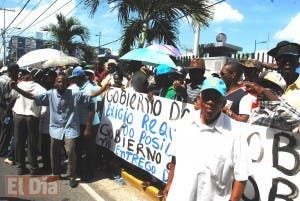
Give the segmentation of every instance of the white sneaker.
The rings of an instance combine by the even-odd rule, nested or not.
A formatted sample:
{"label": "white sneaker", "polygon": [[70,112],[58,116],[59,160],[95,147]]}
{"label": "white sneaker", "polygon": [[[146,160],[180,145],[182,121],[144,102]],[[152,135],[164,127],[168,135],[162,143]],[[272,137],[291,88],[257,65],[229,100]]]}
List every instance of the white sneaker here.
{"label": "white sneaker", "polygon": [[12,165],[13,163],[13,161],[8,158],[4,159],[4,162],[7,164]]}

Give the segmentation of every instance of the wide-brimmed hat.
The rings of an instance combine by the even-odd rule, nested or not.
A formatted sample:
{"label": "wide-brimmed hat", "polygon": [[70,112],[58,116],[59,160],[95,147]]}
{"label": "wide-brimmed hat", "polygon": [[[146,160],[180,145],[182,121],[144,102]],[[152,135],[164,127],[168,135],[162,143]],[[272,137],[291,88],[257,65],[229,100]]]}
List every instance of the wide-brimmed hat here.
{"label": "wide-brimmed hat", "polygon": [[288,41],[280,41],[276,46],[276,47],[267,52],[267,54],[273,57],[277,57],[281,55],[290,55],[299,56],[300,54],[300,45],[296,43],[292,43]]}
{"label": "wide-brimmed hat", "polygon": [[189,65],[190,66],[188,66],[183,69],[189,70],[194,69],[205,70],[205,63],[204,59],[197,58],[193,58],[195,59],[192,59]]}
{"label": "wide-brimmed hat", "polygon": [[261,62],[257,61],[259,60],[251,59],[241,59],[240,62],[244,67],[251,68],[260,68],[261,66]]}
{"label": "wide-brimmed hat", "polygon": [[118,65],[118,62],[114,59],[108,59],[108,61],[103,65],[108,66],[110,64]]}
{"label": "wide-brimmed hat", "polygon": [[[275,87],[273,88],[278,88],[278,87],[283,91],[285,91],[286,87],[286,82],[282,76],[278,72],[272,71],[265,71],[260,74],[257,82],[264,87],[265,87],[265,84],[271,85]],[[274,86],[275,85],[277,86]]]}
{"label": "wide-brimmed hat", "polygon": [[169,66],[164,64],[161,64],[157,66],[154,71],[156,76],[160,75],[173,73],[177,72],[175,71],[177,70]]}

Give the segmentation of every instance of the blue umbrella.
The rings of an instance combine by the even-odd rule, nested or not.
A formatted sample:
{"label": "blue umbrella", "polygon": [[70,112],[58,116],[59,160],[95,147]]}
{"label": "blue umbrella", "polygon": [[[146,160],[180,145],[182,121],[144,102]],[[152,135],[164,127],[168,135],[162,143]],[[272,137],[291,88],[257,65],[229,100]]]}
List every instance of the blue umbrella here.
{"label": "blue umbrella", "polygon": [[143,64],[156,66],[160,64],[164,64],[174,68],[176,68],[176,66],[175,64],[169,56],[163,52],[146,48],[138,48],[133,50],[132,50],[121,57],[120,60],[130,60],[141,61]]}

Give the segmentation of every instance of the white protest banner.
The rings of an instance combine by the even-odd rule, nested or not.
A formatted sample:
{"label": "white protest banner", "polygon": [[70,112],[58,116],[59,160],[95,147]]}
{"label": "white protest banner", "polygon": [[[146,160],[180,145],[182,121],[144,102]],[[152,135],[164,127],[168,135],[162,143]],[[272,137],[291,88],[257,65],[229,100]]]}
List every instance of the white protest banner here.
{"label": "white protest banner", "polygon": [[[97,144],[107,147],[111,150],[118,156],[150,173],[162,181],[166,183],[168,174],[168,164],[171,160],[170,149],[172,142],[172,138],[176,133],[176,120],[183,118],[193,119],[195,115],[199,115],[199,112],[195,112],[192,105],[179,102],[155,96],[153,101],[149,100],[146,94],[135,93],[113,88],[108,91],[105,98],[105,104],[99,130],[97,137]],[[278,199],[292,201],[299,200],[300,173],[300,136],[292,134],[279,130],[253,125],[247,134],[253,162],[253,175],[249,179],[242,200],[247,201],[274,201]]]}
{"label": "white protest banner", "polygon": [[249,179],[242,200],[247,201],[265,201],[286,200],[293,201],[300,200],[299,194],[300,180],[300,136],[276,129],[272,129],[260,126],[253,125],[251,128],[251,132],[248,138],[249,146],[253,163],[253,175]]}
{"label": "white protest banner", "polygon": [[106,93],[104,107],[98,134],[96,140],[99,145],[106,147],[113,151],[116,155],[133,164],[145,170],[164,182],[167,181],[168,172],[167,165],[171,161],[170,148],[175,129],[170,122],[188,115],[193,109],[192,105],[170,100],[155,96],[152,102],[149,100],[146,94],[131,92],[114,88],[112,88]]}

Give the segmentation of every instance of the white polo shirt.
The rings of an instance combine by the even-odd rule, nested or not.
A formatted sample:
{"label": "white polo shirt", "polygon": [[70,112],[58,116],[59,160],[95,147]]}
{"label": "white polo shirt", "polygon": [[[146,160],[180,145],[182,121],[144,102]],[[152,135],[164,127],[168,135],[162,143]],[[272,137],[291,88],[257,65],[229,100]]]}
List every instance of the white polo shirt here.
{"label": "white polo shirt", "polygon": [[203,125],[200,121],[200,117],[195,117],[193,121],[187,122],[185,119],[180,122],[182,126],[179,126],[172,143],[172,149],[173,153],[176,158],[175,172],[171,187],[167,199],[167,201],[217,201],[229,200],[231,192],[233,179],[239,181],[243,181],[247,180],[250,173],[250,169],[251,161],[249,156],[248,145],[246,139],[247,130],[248,125],[244,123],[236,121],[221,113],[220,117],[211,125]]}
{"label": "white polo shirt", "polygon": [[[34,100],[29,99],[25,97],[20,94],[18,94],[16,101],[12,110],[17,114],[22,115],[31,115],[35,117],[40,117],[42,113],[42,107],[43,106],[37,106]],[[18,85],[19,88],[27,92],[31,93],[35,95],[39,94],[47,92],[46,91],[46,89],[39,84],[33,81],[21,81]],[[44,112],[45,112],[45,108],[43,111]]]}

